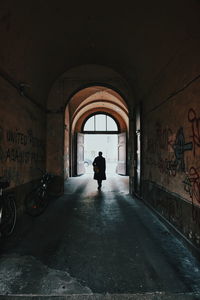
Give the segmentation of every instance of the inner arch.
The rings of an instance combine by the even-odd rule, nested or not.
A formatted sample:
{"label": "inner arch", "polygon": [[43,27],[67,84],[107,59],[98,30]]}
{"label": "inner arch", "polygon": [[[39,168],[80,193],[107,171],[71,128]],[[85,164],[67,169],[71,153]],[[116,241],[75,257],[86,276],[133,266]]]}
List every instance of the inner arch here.
{"label": "inner arch", "polygon": [[[119,93],[109,88],[102,86],[92,86],[83,89],[74,94],[70,100],[66,107],[65,114],[65,126],[70,129],[68,132],[65,132],[64,141],[64,158],[71,157],[68,161],[65,158],[64,163],[64,170],[66,170],[68,165],[70,168],[70,176],[79,175],[83,172],[83,167],[78,166],[80,163],[80,156],[83,165],[84,161],[84,151],[78,149],[84,149],[84,145],[82,145],[77,141],[78,137],[83,130],[83,127],[85,123],[91,116],[99,114],[107,115],[114,119],[118,127],[117,133],[123,133],[128,139],[129,123],[128,108],[124,100]],[[124,157],[128,157],[126,152],[128,150],[124,148]],[[68,147],[65,145],[70,144],[69,151],[71,153],[67,153]],[[114,131],[109,133],[111,134],[116,133]],[[127,165],[127,161],[123,163]]]}

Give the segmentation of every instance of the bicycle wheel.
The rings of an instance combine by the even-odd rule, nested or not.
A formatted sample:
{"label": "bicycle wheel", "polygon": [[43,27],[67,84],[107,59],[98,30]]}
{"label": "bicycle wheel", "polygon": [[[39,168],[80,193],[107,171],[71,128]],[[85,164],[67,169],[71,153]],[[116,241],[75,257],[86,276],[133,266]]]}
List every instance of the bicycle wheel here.
{"label": "bicycle wheel", "polygon": [[39,216],[44,211],[47,206],[48,203],[47,194],[46,190],[40,188],[35,190],[34,190],[26,197],[25,202],[26,211],[29,215],[34,216]]}
{"label": "bicycle wheel", "polygon": [[4,200],[4,205],[2,211],[2,216],[0,230],[3,237],[9,236],[13,231],[16,223],[16,207],[13,195],[7,195]]}

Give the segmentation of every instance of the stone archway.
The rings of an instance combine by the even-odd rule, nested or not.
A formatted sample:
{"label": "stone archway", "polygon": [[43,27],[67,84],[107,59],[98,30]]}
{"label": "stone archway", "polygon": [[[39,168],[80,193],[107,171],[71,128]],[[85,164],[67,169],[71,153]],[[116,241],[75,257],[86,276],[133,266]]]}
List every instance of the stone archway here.
{"label": "stone archway", "polygon": [[[64,182],[72,173],[71,169],[73,157],[73,153],[71,146],[73,142],[71,132],[75,130],[74,123],[75,118],[80,114],[79,121],[86,116],[88,110],[92,111],[97,109],[97,104],[104,108],[104,110],[110,111],[118,117],[122,127],[126,127],[130,136],[133,136],[133,99],[134,99],[132,91],[121,75],[109,68],[103,66],[93,65],[87,65],[74,68],[66,72],[55,81],[50,91],[47,106],[47,154],[46,167],[48,171],[54,173],[58,179],[57,185],[62,193]],[[133,152],[133,137],[128,142],[128,169],[134,170],[130,167],[133,165],[133,157],[129,154]],[[130,117],[128,121],[123,121],[124,117],[129,112]],[[81,97],[75,98],[80,90],[84,91]],[[74,103],[73,107],[69,107],[69,102],[73,97]],[[96,98],[90,99],[93,94],[96,94]],[[109,93],[110,100],[107,98]],[[104,94],[103,98],[100,94]],[[118,109],[119,111],[115,110],[114,108]]]}
{"label": "stone archway", "polygon": [[[129,123],[128,108],[124,100],[118,93],[111,89],[103,86],[93,86],[81,90],[74,95],[71,99],[66,107],[65,116],[65,126],[70,128],[70,134],[71,138],[69,138],[69,134],[65,132],[64,151],[64,163],[65,179],[67,176],[67,169],[69,165],[69,174],[73,176],[81,173],[77,171],[79,163],[78,164],[79,158],[77,161],[77,152],[81,158],[82,156],[82,165],[83,163],[83,154],[81,150],[84,148],[83,141],[81,142],[83,135],[80,136],[84,122],[90,116],[94,114],[100,113],[107,114],[111,116],[115,119],[118,124],[120,134],[119,139],[121,144],[119,147],[119,156],[124,158],[124,171],[120,173],[126,175],[128,172],[127,152],[126,141],[128,142],[129,134]],[[123,155],[121,154],[122,150],[122,140],[124,140],[123,144]],[[79,133],[79,144],[77,141],[77,136]],[[122,133],[125,135],[122,137]],[[68,159],[69,156],[72,159]]]}

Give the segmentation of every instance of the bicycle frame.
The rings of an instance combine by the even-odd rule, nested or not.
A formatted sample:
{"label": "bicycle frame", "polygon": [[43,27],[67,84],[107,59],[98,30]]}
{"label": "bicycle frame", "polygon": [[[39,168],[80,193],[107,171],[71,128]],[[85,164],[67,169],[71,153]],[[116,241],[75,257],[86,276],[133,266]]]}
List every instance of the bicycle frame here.
{"label": "bicycle frame", "polygon": [[42,171],[43,170],[39,170],[42,172],[42,176],[39,183],[27,196],[25,200],[25,203],[26,211],[29,215],[34,216],[39,216],[45,210],[47,206],[49,201],[48,196],[48,188],[51,181],[53,177],[54,176],[50,174]]}

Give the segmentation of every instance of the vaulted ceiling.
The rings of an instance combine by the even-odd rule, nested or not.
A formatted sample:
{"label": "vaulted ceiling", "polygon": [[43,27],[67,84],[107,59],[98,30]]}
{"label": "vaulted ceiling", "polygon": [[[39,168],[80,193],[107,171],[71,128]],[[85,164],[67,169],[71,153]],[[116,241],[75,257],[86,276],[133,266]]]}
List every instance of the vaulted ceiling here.
{"label": "vaulted ceiling", "polygon": [[82,125],[86,118],[95,112],[101,112],[107,113],[111,115],[116,118],[116,119],[120,125],[120,129],[127,130],[129,126],[128,123],[128,110],[126,105],[124,101],[119,94],[112,90],[104,87],[96,86],[86,88],[80,91],[74,95],[71,99],[69,103],[69,111],[71,116],[72,124],[73,131],[76,125],[78,131],[82,129]]}
{"label": "vaulted ceiling", "polygon": [[196,48],[192,42],[193,48],[189,49],[192,41],[199,44],[200,32],[200,0],[172,0],[164,1],[156,0],[126,1],[122,2],[111,0],[97,2],[93,1],[39,0],[1,0],[0,7],[0,35],[1,39],[0,56],[0,71],[5,72],[18,82],[27,82],[30,86],[30,93],[41,101],[45,100],[54,81],[63,73],[73,67],[86,64],[95,64],[107,66],[119,73],[130,85],[140,98],[148,90],[164,68],[176,57],[177,53],[183,53],[183,55],[192,55]]}

